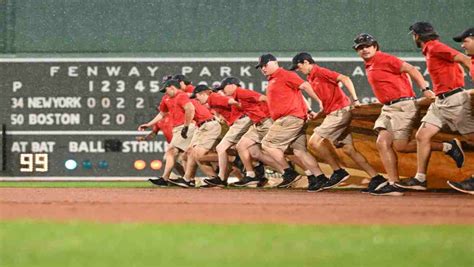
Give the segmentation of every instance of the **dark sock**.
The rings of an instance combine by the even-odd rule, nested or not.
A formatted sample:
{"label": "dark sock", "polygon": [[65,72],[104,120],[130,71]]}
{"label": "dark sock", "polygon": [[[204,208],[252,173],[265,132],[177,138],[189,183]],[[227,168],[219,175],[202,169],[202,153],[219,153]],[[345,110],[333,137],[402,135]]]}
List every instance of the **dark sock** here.
{"label": "dark sock", "polygon": [[240,157],[238,156],[240,155],[236,155],[234,160],[233,161],[234,165],[235,164],[241,161]]}
{"label": "dark sock", "polygon": [[325,179],[329,179],[324,175],[326,174],[321,174],[316,177],[316,178]]}
{"label": "dark sock", "polygon": [[385,177],[381,176],[383,175],[378,174],[374,176],[370,179],[379,178],[377,179],[381,178],[385,180],[386,180]]}
{"label": "dark sock", "polygon": [[284,170],[284,174],[288,174],[293,173],[296,171],[292,168],[290,167],[285,169]]}

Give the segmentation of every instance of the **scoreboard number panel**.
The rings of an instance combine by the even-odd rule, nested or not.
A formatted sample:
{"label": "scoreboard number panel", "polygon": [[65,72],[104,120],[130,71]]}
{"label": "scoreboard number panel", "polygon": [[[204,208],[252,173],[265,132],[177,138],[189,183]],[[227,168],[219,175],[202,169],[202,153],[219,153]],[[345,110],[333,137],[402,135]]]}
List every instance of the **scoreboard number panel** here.
{"label": "scoreboard number panel", "polygon": [[41,172],[47,172],[48,170],[48,154],[42,153],[37,154],[31,153],[22,153],[18,156],[20,156],[20,172],[24,173]]}
{"label": "scoreboard number panel", "polygon": [[[137,137],[149,132],[136,132],[138,125],[148,121],[156,115],[158,105],[163,95],[160,91],[162,76],[180,73],[186,75],[194,84],[205,83],[211,86],[216,84],[224,78],[230,76],[238,77],[245,87],[264,94],[268,82],[259,71],[254,68],[258,57],[253,58],[0,58],[0,115],[2,131],[0,160],[2,164],[0,175],[2,179],[27,177],[95,177],[102,178],[129,177],[148,178],[158,176],[162,171],[163,164],[162,159],[168,145],[161,134],[155,140],[145,141],[137,141]],[[318,58],[318,64],[350,76],[358,91],[360,102],[369,103],[375,100],[366,80],[363,62],[357,58]],[[408,61],[419,68],[425,77],[429,78],[423,58],[409,58]],[[291,58],[280,58],[281,66],[286,67],[290,66]],[[467,78],[468,86],[472,86]]]}

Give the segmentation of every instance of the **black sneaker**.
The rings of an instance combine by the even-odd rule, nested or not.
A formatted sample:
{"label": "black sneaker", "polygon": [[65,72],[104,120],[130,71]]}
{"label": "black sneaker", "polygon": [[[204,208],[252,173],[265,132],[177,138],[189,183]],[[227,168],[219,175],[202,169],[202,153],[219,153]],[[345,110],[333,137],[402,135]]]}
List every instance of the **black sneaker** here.
{"label": "black sneaker", "polygon": [[246,176],[239,181],[235,183],[233,183],[234,186],[241,187],[249,186],[254,185],[258,185],[258,184],[260,181],[260,179],[256,177],[252,177]]}
{"label": "black sneaker", "polygon": [[156,179],[148,179],[148,181],[157,186],[162,187],[168,187],[169,185],[168,180],[167,182],[164,178],[160,177]]}
{"label": "black sneaker", "polygon": [[374,176],[370,181],[367,188],[361,190],[362,193],[370,193],[372,192],[380,189],[388,184],[388,182],[382,175],[378,174],[379,175]]}
{"label": "black sneaker", "polygon": [[175,185],[186,188],[193,187],[195,186],[193,181],[186,181],[184,178],[180,177],[176,179],[169,179],[169,182]]}
{"label": "black sneaker", "polygon": [[279,184],[276,186],[279,188],[286,188],[290,187],[293,183],[297,182],[298,180],[302,178],[302,176],[294,170],[292,168],[291,170],[286,172],[282,175],[283,181]]}
{"label": "black sneaker", "polygon": [[269,180],[264,176],[264,177],[259,178],[259,183],[258,181],[257,187],[263,187],[267,184]]}
{"label": "black sneaker", "polygon": [[219,187],[224,187],[228,184],[224,181],[222,180],[217,176],[215,176],[211,178],[204,179],[204,182],[209,185]]}
{"label": "black sneaker", "polygon": [[323,187],[323,189],[329,189],[335,187],[341,183],[346,180],[350,177],[350,175],[347,171],[343,169],[341,169],[334,171],[334,172],[331,176],[327,182]]}
{"label": "black sneaker", "polygon": [[389,183],[387,184],[381,188],[370,192],[371,195],[382,196],[404,196],[403,189],[397,187]]}
{"label": "black sneaker", "polygon": [[449,186],[458,191],[465,193],[474,195],[474,176],[460,182],[448,181],[447,182]]}
{"label": "black sneaker", "polygon": [[317,177],[313,175],[308,176],[308,191],[311,192],[316,192],[320,191],[324,189],[323,186],[330,180],[323,174],[319,175]]}
{"label": "black sneaker", "polygon": [[413,177],[409,178],[399,180],[401,181],[395,182],[395,186],[402,188],[422,191],[427,190],[427,181],[421,182],[417,179]]}
{"label": "black sneaker", "polygon": [[446,152],[444,153],[450,156],[455,162],[457,167],[460,168],[464,165],[464,158],[465,160],[464,154],[461,143],[458,139],[454,138],[454,139],[446,143],[448,143],[452,145],[452,148]]}

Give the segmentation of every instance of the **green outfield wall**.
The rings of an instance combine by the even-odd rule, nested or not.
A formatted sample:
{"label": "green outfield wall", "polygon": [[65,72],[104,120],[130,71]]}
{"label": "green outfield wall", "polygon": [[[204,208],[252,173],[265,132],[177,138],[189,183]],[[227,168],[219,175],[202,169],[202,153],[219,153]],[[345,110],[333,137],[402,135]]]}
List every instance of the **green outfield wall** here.
{"label": "green outfield wall", "polygon": [[470,0],[311,0],[175,0],[110,0],[106,1],[90,0],[0,0],[0,54],[36,53],[234,53],[285,52],[292,51],[341,52],[350,50],[353,37],[360,32],[368,32],[374,34],[385,51],[412,52],[417,51],[407,34],[409,25],[419,19],[432,22],[444,40],[453,45],[450,37],[473,25],[474,1]]}

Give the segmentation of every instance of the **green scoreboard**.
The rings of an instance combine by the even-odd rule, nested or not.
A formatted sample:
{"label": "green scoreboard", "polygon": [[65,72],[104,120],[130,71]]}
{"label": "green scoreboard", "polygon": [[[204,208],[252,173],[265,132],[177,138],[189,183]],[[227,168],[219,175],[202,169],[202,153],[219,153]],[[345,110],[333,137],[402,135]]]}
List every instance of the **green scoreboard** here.
{"label": "green scoreboard", "polygon": [[[267,83],[266,78],[254,67],[258,58],[0,58],[0,119],[2,130],[0,161],[1,165],[0,176],[2,180],[47,178],[68,179],[142,179],[159,175],[163,166],[162,159],[167,146],[162,134],[152,141],[137,141],[137,137],[146,133],[137,131],[138,126],[156,116],[157,108],[163,94],[159,92],[163,75],[183,73],[195,84],[204,83],[212,85],[230,75],[241,79],[244,87],[264,93]],[[363,62],[358,58],[316,58],[318,64],[352,77],[362,103],[369,103],[375,100],[366,80]],[[420,68],[421,72],[429,79],[423,58],[407,58],[406,60]],[[283,67],[289,67],[291,58],[283,58],[279,60]],[[472,86],[467,76],[467,86]]]}

